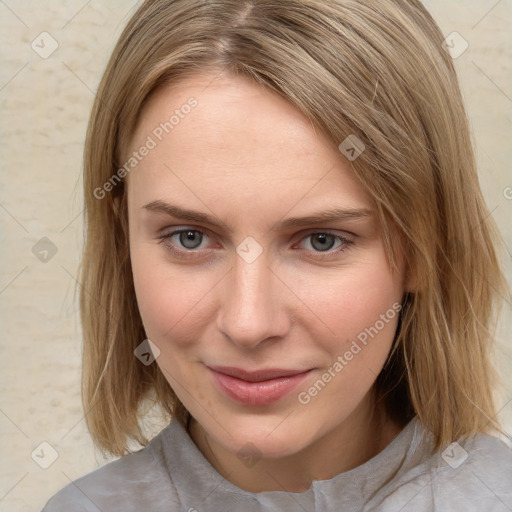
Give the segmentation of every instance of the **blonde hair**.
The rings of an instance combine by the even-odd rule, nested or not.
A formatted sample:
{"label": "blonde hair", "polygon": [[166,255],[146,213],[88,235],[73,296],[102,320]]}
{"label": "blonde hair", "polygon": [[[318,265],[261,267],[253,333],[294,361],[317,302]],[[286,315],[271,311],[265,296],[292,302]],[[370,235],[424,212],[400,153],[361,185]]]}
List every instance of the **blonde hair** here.
{"label": "blonde hair", "polygon": [[403,250],[414,289],[407,295],[388,362],[375,382],[374,390],[391,417],[403,425],[414,415],[434,434],[436,449],[457,438],[499,428],[492,396],[495,377],[490,360],[499,294],[507,290],[495,248],[498,234],[481,195],[465,109],[451,57],[442,47],[443,35],[420,1],[377,0],[370,2],[351,0],[146,0],[130,20],[114,50],[100,84],[91,115],[84,154],[84,181],[86,237],[80,272],[80,307],[83,329],[83,400],[88,428],[97,446],[115,456],[127,453],[129,440],[148,443],[141,425],[141,404],[150,397],[167,415],[185,423],[188,415],[156,364],[144,365],[134,355],[134,350],[146,337],[134,293],[128,241],[125,183],[121,180],[99,200],[97,191],[119,171],[146,99],[161,85],[211,70],[247,76],[284,97],[305,115],[337,145],[353,134],[365,144],[365,151],[350,164],[354,173],[376,205],[389,262],[396,268],[396,250]]}

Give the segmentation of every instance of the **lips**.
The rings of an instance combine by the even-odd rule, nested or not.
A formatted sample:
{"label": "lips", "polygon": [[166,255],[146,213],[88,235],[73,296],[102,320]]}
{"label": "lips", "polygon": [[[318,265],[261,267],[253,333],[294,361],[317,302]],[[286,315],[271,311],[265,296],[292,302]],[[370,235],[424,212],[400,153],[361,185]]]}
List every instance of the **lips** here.
{"label": "lips", "polygon": [[234,367],[211,366],[210,368],[216,372],[249,382],[258,382],[287,377],[303,373],[309,370],[289,369],[265,369],[250,371]]}
{"label": "lips", "polygon": [[239,403],[246,405],[266,405],[277,401],[285,396],[301,383],[310,373],[313,369],[281,369],[275,368],[250,371],[241,368],[220,366],[207,367],[210,371],[217,386],[226,396]]}

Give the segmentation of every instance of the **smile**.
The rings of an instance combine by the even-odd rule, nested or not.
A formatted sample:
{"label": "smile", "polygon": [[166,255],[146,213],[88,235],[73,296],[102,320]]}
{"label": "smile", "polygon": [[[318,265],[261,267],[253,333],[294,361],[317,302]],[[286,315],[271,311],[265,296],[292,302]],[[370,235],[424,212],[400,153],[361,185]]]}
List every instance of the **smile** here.
{"label": "smile", "polygon": [[209,367],[207,366],[218,388],[228,397],[238,403],[251,406],[266,405],[277,401],[285,396],[300,384],[310,373],[312,369],[305,370],[277,369],[266,369],[250,372],[239,368],[227,367]]}

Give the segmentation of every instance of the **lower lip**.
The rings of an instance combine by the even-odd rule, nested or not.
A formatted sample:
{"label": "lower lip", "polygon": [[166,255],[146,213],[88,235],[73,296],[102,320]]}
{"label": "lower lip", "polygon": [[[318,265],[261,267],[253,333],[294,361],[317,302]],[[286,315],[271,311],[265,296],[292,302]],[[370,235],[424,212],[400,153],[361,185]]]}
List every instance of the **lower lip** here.
{"label": "lower lip", "polygon": [[259,382],[250,382],[217,372],[208,367],[221,391],[231,399],[241,404],[254,406],[267,405],[277,401],[285,396],[295,388],[310,374],[312,370],[298,374]]}

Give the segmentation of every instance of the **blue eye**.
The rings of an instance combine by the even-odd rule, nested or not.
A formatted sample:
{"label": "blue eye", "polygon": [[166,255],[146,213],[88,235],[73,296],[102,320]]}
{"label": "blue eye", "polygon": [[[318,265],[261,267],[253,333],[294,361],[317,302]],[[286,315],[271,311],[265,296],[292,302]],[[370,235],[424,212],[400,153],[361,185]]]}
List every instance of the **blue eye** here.
{"label": "blue eye", "polygon": [[[334,235],[326,233],[313,233],[306,238],[311,238],[311,243],[312,247],[316,250],[322,251],[327,251],[331,249],[336,241],[336,237]],[[318,242],[318,246],[313,242]]]}
{"label": "blue eye", "polygon": [[[198,250],[203,240],[207,235],[202,231],[194,229],[183,229],[179,230],[176,230],[166,234],[161,235],[159,238],[161,243],[170,251],[180,256],[187,256],[186,252],[191,253]],[[181,246],[181,248],[177,248],[176,245]]]}
{"label": "blue eye", "polygon": [[[202,243],[210,238],[205,232],[197,229],[185,228],[166,233],[158,237],[161,243],[172,253],[179,257],[193,259],[201,256],[202,249],[206,249],[206,247],[201,247]],[[328,258],[336,255],[346,250],[354,242],[338,234],[323,231],[310,233],[302,238],[300,244],[303,244],[305,240],[310,240],[310,249],[303,249],[316,259]],[[332,250],[337,240],[339,244],[336,249]]]}
{"label": "blue eye", "polygon": [[[315,232],[307,235],[303,240],[310,240],[310,245],[313,249],[313,253],[315,258],[329,257],[337,254],[347,249],[347,248],[354,242],[346,238],[336,234],[328,232]],[[339,243],[337,250],[332,250],[337,240]]]}
{"label": "blue eye", "polygon": [[195,230],[185,230],[174,233],[179,236],[178,237],[179,242],[187,249],[197,249],[201,243],[203,239],[203,233],[199,231]]}

